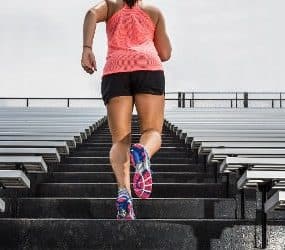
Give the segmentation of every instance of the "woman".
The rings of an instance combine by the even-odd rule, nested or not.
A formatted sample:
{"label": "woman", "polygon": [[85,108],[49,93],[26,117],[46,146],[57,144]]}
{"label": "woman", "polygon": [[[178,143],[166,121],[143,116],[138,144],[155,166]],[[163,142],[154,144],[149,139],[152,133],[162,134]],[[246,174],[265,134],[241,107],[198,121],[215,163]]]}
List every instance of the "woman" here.
{"label": "woman", "polygon": [[[150,167],[150,158],[161,148],[161,135],[164,118],[165,92],[165,80],[162,62],[169,60],[171,53],[171,45],[166,31],[164,17],[159,9],[151,5],[146,4],[141,0],[105,0],[97,4],[86,13],[83,29],[83,50],[81,62],[82,67],[87,73],[92,74],[97,70],[95,57],[92,51],[92,45],[97,22],[106,22],[106,29],[108,40],[108,51],[101,84],[101,92],[107,111],[109,129],[112,136],[112,146],[109,154],[110,162],[118,184],[118,196],[116,200],[117,214],[117,219],[123,219],[128,220],[135,219],[130,184],[130,164],[134,167],[135,171],[133,182],[134,193],[140,198],[145,199],[149,198],[152,190],[152,179]],[[131,145],[131,121],[134,104],[138,113],[141,137],[138,143]]]}

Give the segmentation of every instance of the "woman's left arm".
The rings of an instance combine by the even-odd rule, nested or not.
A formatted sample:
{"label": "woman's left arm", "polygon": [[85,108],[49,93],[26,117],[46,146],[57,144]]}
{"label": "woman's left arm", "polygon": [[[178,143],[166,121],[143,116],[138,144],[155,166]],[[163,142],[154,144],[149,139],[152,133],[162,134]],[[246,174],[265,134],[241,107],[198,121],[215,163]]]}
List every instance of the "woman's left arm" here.
{"label": "woman's left arm", "polygon": [[94,73],[94,70],[97,70],[95,57],[92,51],[93,41],[96,29],[96,25],[97,23],[105,21],[107,18],[108,8],[106,0],[104,0],[99,3],[93,7],[88,10],[85,16],[83,27],[83,51],[82,55],[81,64],[85,71],[90,74]]}

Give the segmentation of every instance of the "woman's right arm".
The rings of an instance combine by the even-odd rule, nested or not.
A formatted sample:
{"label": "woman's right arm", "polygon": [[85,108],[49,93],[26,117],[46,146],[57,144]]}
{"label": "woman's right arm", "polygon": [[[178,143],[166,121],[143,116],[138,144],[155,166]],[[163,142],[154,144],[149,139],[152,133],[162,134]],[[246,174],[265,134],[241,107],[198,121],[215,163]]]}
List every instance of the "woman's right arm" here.
{"label": "woman's right arm", "polygon": [[81,64],[83,68],[87,73],[91,74],[97,69],[95,57],[93,51],[92,52],[93,41],[96,29],[96,25],[97,23],[105,21],[107,19],[107,15],[108,9],[107,2],[108,1],[104,0],[97,4],[93,7],[89,9],[85,16],[83,27],[83,50],[82,55]]}
{"label": "woman's right arm", "polygon": [[167,34],[166,29],[165,20],[163,15],[159,9],[158,11],[158,19],[154,36],[154,43],[157,50],[160,58],[162,62],[169,60],[171,56],[172,49],[170,40]]}

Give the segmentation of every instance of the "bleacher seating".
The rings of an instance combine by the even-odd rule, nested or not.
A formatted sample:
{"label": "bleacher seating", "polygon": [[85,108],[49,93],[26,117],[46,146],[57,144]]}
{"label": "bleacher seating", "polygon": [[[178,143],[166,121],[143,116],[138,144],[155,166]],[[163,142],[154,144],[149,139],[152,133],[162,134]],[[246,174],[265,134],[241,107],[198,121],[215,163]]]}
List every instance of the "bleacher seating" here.
{"label": "bleacher seating", "polygon": [[246,148],[246,142],[245,144],[245,148],[215,148],[211,149],[210,153],[209,153],[207,161],[208,163],[215,162],[220,162],[226,158],[226,157],[236,155],[234,156],[245,157],[264,157],[268,158],[270,157],[275,158],[280,158],[285,157],[285,149],[275,149],[270,148],[266,149],[250,148]]}
{"label": "bleacher seating", "polygon": [[201,144],[198,150],[198,153],[201,154],[209,154],[210,150],[214,148],[233,148],[235,149],[240,148],[247,149],[256,148],[258,149],[263,148],[261,149],[274,148],[285,149],[285,142],[270,142],[272,141],[264,142],[255,142],[249,141],[251,142],[246,141],[248,142],[223,142],[222,145],[218,142],[201,142]]}
{"label": "bleacher seating", "polygon": [[[233,172],[237,178],[237,189],[252,188],[263,193],[263,212],[267,213],[271,211],[285,209],[285,196],[283,191],[285,182],[285,110],[281,109],[262,109],[258,108],[244,109],[232,109],[222,108],[216,109],[210,108],[196,109],[186,108],[174,108],[167,110],[165,117],[166,123],[173,133],[184,139],[189,149],[199,157],[203,157],[206,167],[215,166],[218,170],[220,175],[227,175]],[[272,196],[267,198],[268,193]]]}
{"label": "bleacher seating", "polygon": [[35,173],[47,172],[47,166],[42,156],[25,156],[11,155],[9,156],[0,156],[0,168],[1,170],[10,169],[22,169],[26,171],[26,172]]}
{"label": "bleacher seating", "polygon": [[[246,204],[242,203],[243,198],[248,199],[247,194],[263,186],[268,186],[267,194],[273,194],[270,198],[263,200],[264,212],[275,219],[277,209],[283,209],[282,179],[277,182],[274,175],[283,170],[285,158],[282,154],[269,154],[271,150],[283,150],[282,145],[285,140],[282,124],[282,112],[274,110],[270,111],[223,109],[177,109],[164,112],[166,120],[162,133],[162,148],[152,159],[154,187],[151,199],[146,201],[134,198],[137,220],[133,223],[122,223],[114,220],[116,213],[114,198],[117,192],[116,180],[110,166],[109,153],[112,144],[111,135],[106,121],[88,140],[79,145],[74,136],[67,137],[75,142],[71,147],[71,141],[62,140],[62,133],[41,135],[41,131],[31,135],[0,135],[0,148],[52,148],[57,149],[60,156],[60,163],[46,162],[42,154],[33,156],[21,155],[15,157],[36,157],[47,165],[48,174],[38,168],[35,177],[49,175],[33,189],[33,180],[29,190],[25,189],[19,190],[22,197],[14,196],[7,191],[2,197],[6,203],[6,211],[2,216],[0,231],[3,247],[22,249],[30,248],[45,249],[96,249],[100,248],[117,249],[135,249],[138,245],[140,249],[253,249],[261,242],[258,238],[259,214],[255,213],[257,197],[253,196]],[[284,217],[281,212],[276,215],[281,217],[279,224],[270,222],[269,232],[271,249],[284,243],[284,239],[276,240],[276,233],[284,231]],[[28,161],[19,164],[3,165],[3,170],[20,170],[29,177],[29,171],[34,169]],[[134,116],[132,122],[132,142],[139,140],[139,118]],[[215,161],[200,161],[199,157],[206,159],[215,150],[224,150],[224,155]],[[257,171],[258,176],[247,175],[243,185],[237,186],[237,182],[249,171]],[[55,144],[45,145],[45,142],[59,142],[65,141],[70,154],[63,152],[66,148]],[[181,128],[179,123],[188,122],[196,126]],[[270,129],[271,122],[280,131],[275,134]],[[239,124],[234,134],[229,126],[235,123]],[[228,194],[225,176],[231,178]],[[267,126],[257,125],[260,129],[256,134],[254,125],[263,123]],[[244,149],[256,151],[242,155]],[[217,182],[213,173],[217,173],[220,177]],[[274,172],[264,178],[266,171]],[[227,121],[228,127],[219,125]],[[251,124],[250,130],[246,130],[247,124]],[[10,146],[10,144],[17,141],[18,145]],[[13,232],[18,232],[16,241]],[[28,140],[20,140],[23,136]],[[10,142],[7,147],[4,142]],[[128,238],[132,232],[132,239]],[[234,186],[232,181],[235,177]],[[79,146],[74,150],[75,145]]]}
{"label": "bleacher seating", "polygon": [[267,213],[271,211],[272,209],[279,210],[284,210],[285,208],[285,191],[281,191],[279,190],[267,200],[265,204],[265,212]]}
{"label": "bleacher seating", "polygon": [[[258,168],[261,170],[268,170],[268,166],[270,165],[274,167],[274,169],[283,170],[285,170],[284,165],[285,167],[285,158],[259,158],[251,157],[253,158],[239,157],[226,157],[220,165],[220,171],[221,173],[225,173],[238,170],[238,169],[246,167],[251,169],[254,168]],[[269,168],[270,171],[273,168]]]}
{"label": "bleacher seating", "polygon": [[31,135],[27,136],[23,135],[17,136],[12,135],[8,136],[1,136],[1,138],[0,142],[2,143],[6,143],[7,141],[11,141],[12,143],[17,141],[18,142],[22,141],[27,142],[40,142],[38,141],[47,142],[55,142],[57,141],[66,142],[68,147],[71,148],[75,148],[77,143],[82,143],[82,139],[81,136],[78,140],[75,135],[65,136],[60,135],[54,136],[46,135],[48,136],[36,135]]}
{"label": "bleacher seating", "polygon": [[[106,112],[104,108],[57,108],[51,107],[47,108],[37,107],[0,107],[0,186],[5,189],[8,188],[30,188],[30,180],[26,174],[31,173],[46,173],[48,170],[47,164],[51,163],[59,163],[62,156],[68,155],[70,151],[90,136],[106,119]],[[5,211],[5,201],[0,198],[0,211]]]}
{"label": "bleacher seating", "polygon": [[69,153],[69,148],[66,141],[0,141],[0,149],[3,148],[14,148],[16,147],[27,148],[25,147],[30,148],[30,147],[37,148],[49,147],[56,148],[59,154],[68,155]]}
{"label": "bleacher seating", "polygon": [[0,155],[42,155],[43,159],[44,157],[45,162],[60,162],[60,156],[56,148],[0,148]]}
{"label": "bleacher seating", "polygon": [[0,212],[4,212],[5,210],[5,203],[1,198],[0,200]]}
{"label": "bleacher seating", "polygon": [[246,137],[238,136],[234,137],[234,136],[223,137],[219,137],[209,136],[210,137],[204,136],[200,136],[202,137],[194,137],[191,143],[191,148],[196,149],[200,147],[202,142],[203,142],[205,146],[205,143],[218,143],[217,145],[223,144],[228,142],[231,143],[239,143],[244,146],[244,142],[247,142],[247,145],[250,145],[254,143],[269,143],[278,142],[283,143],[285,142],[285,138],[267,137],[250,137],[250,142],[247,136]]}
{"label": "bleacher seating", "polygon": [[29,188],[30,186],[30,181],[23,171],[19,170],[0,170],[0,182],[2,187],[5,188]]}

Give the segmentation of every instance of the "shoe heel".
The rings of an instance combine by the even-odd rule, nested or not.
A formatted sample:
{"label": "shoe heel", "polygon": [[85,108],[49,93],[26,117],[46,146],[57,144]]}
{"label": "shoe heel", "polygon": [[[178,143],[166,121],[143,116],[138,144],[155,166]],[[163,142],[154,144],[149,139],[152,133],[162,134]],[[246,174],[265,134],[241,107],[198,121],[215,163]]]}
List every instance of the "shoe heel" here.
{"label": "shoe heel", "polygon": [[116,203],[115,204],[118,212],[117,213],[117,220],[133,220],[135,219],[135,215],[133,209],[133,204],[131,198],[127,196],[121,196],[116,199]]}

